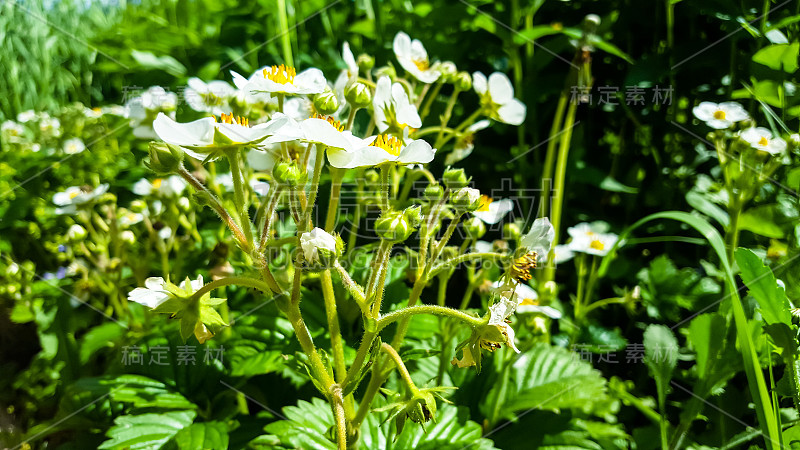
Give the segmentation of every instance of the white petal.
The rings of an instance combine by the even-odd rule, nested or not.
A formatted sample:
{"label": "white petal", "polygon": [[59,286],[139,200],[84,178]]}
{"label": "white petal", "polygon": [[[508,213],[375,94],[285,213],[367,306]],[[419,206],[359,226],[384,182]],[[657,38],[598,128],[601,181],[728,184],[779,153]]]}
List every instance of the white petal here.
{"label": "white petal", "polygon": [[489,76],[488,83],[488,89],[492,99],[496,103],[503,105],[511,101],[514,97],[514,89],[508,77],[504,74],[500,72],[494,72]]}
{"label": "white petal", "polygon": [[350,142],[343,133],[339,131],[330,123],[325,119],[311,118],[303,121],[300,125],[304,134],[305,141],[321,143],[327,146],[348,150],[352,150]]}
{"label": "white petal", "polygon": [[482,95],[486,93],[488,88],[488,83],[486,77],[480,72],[474,72],[472,76],[472,81],[473,87],[476,93]]}
{"label": "white petal", "polygon": [[296,75],[294,79],[294,84],[298,89],[298,93],[307,94],[314,94],[323,92],[327,86],[327,82],[322,71],[316,68],[310,68]]}
{"label": "white petal", "polygon": [[516,99],[512,99],[512,101],[501,106],[498,110],[498,116],[502,122],[512,125],[518,126],[524,122],[526,115],[526,106],[520,101]]}
{"label": "white petal", "polygon": [[167,116],[163,113],[159,113],[153,123],[153,128],[160,139],[166,142],[174,145],[194,147],[203,147],[213,144],[214,126],[214,119],[209,117],[186,123],[178,123]]}
{"label": "white petal", "polygon": [[716,103],[710,102],[701,102],[700,104],[693,108],[693,112],[694,116],[700,120],[705,122],[709,120],[713,119],[714,112],[718,111],[719,107]]}
{"label": "white petal", "polygon": [[423,140],[415,140],[402,149],[397,159],[398,162],[411,164],[412,163],[422,163],[420,164],[428,163],[434,159],[435,152],[432,148],[430,144]]}
{"label": "white petal", "polygon": [[536,252],[538,256],[542,258],[546,257],[550,250],[555,235],[555,231],[548,218],[540,218],[535,220],[530,230],[521,240],[521,245],[531,251]]}

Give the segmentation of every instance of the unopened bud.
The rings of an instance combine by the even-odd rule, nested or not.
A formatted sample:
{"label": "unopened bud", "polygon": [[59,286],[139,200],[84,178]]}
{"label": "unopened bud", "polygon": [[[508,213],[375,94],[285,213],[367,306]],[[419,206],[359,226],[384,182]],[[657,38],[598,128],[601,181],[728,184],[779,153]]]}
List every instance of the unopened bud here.
{"label": "unopened bud", "polygon": [[432,184],[427,186],[424,192],[424,198],[431,201],[435,201],[441,199],[443,193],[443,189],[441,185],[437,184]]}
{"label": "unopened bud", "polygon": [[178,205],[179,209],[183,212],[189,212],[192,210],[192,206],[190,200],[186,197],[180,197],[178,200]]}
{"label": "unopened bud", "polygon": [[381,238],[390,242],[401,242],[407,239],[413,233],[414,229],[408,219],[403,212],[391,211],[384,214],[376,220],[375,225],[376,234]]}
{"label": "unopened bud", "polygon": [[476,217],[472,217],[464,222],[463,226],[466,232],[468,238],[476,240],[482,238],[486,231],[486,228],[483,221]]}
{"label": "unopened bud", "polygon": [[369,106],[372,99],[371,93],[368,87],[362,83],[355,83],[345,90],[345,96],[347,100],[353,107],[362,108]]}
{"label": "unopened bud", "polygon": [[515,241],[521,238],[521,231],[519,227],[516,223],[506,223],[503,227],[503,237],[506,239]]}
{"label": "unopened bud", "polygon": [[314,106],[317,111],[321,114],[326,115],[331,115],[337,112],[339,108],[339,102],[334,92],[332,91],[327,91],[316,95],[314,98]]}
{"label": "unopened bud", "polygon": [[163,175],[177,172],[178,169],[182,164],[184,153],[180,147],[162,142],[151,142],[149,148],[149,161],[146,162],[147,167],[154,171],[157,175]]}
{"label": "unopened bud", "polygon": [[463,169],[457,168],[449,168],[444,171],[442,178],[444,183],[447,188],[452,190],[461,188],[467,186],[468,182],[468,179]]}
{"label": "unopened bud", "polygon": [[458,73],[455,77],[454,85],[461,91],[469,91],[472,87],[472,79],[469,73],[464,71]]}
{"label": "unopened bud", "polygon": [[373,68],[375,64],[375,58],[367,54],[363,53],[358,56],[357,60],[357,64],[360,70],[360,71],[367,72]]}
{"label": "unopened bud", "polygon": [[120,240],[124,243],[129,245],[133,245],[136,241],[136,238],[133,232],[129,230],[124,230],[120,235]]}
{"label": "unopened bud", "polygon": [[451,202],[455,208],[468,211],[476,211],[481,205],[481,195],[479,190],[467,187],[463,187],[454,192],[451,197]]}
{"label": "unopened bud", "polygon": [[456,76],[458,72],[456,65],[451,61],[446,61],[439,63],[437,67],[436,67],[441,74],[442,78],[445,82],[453,82],[456,80]]}
{"label": "unopened bud", "polygon": [[66,235],[68,240],[71,242],[77,242],[81,241],[86,238],[87,232],[85,228],[78,224],[73,224],[68,230]]}
{"label": "unopened bud", "polygon": [[147,204],[145,201],[141,200],[135,200],[131,202],[129,206],[129,210],[135,213],[141,213],[146,210],[147,210]]}
{"label": "unopened bud", "polygon": [[276,164],[273,169],[273,178],[279,183],[293,186],[304,185],[307,177],[294,162],[289,162],[283,161]]}

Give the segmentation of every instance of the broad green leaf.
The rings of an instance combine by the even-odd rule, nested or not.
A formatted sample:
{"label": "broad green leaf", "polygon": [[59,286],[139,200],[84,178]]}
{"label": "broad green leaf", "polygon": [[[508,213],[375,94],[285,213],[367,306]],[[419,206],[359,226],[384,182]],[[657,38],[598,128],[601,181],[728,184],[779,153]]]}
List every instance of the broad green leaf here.
{"label": "broad green leaf", "polygon": [[194,423],[187,427],[182,429],[176,433],[172,441],[178,449],[224,449],[228,448],[228,429],[227,425],[221,422],[203,422],[199,423]]}
{"label": "broad green leaf", "polygon": [[798,68],[798,54],[800,54],[800,43],[795,42],[790,44],[773,44],[761,49],[753,55],[752,60],[757,63],[764,65],[774,70],[782,70],[789,73],[794,73]]}
{"label": "broad green leaf", "polygon": [[671,329],[662,325],[649,325],[645,331],[643,341],[645,349],[645,356],[644,360],[649,369],[650,374],[655,380],[659,398],[659,404],[663,406],[666,402],[666,395],[669,389],[669,384],[671,380],[673,371],[676,367],[679,348],[678,342]]}
{"label": "broad green leaf", "polygon": [[778,285],[775,277],[771,270],[762,263],[761,259],[750,250],[745,248],[738,248],[735,254],[736,261],[741,271],[740,276],[747,286],[749,294],[753,296],[759,303],[761,314],[767,324],[782,323],[791,326],[790,306],[785,291]]}
{"label": "broad green leaf", "polygon": [[118,417],[115,421],[115,425],[106,432],[109,439],[100,445],[99,449],[156,449],[161,447],[181,430],[191,424],[196,414],[194,411],[175,411],[161,414],[153,414],[127,415]]}
{"label": "broad green leaf", "polygon": [[747,230],[765,237],[780,239],[785,237],[785,231],[777,221],[780,219],[780,215],[776,212],[777,204],[767,204],[758,206],[747,210],[741,215],[739,225],[740,229]]}
{"label": "broad green leaf", "polygon": [[79,379],[74,385],[74,389],[78,391],[90,391],[98,396],[104,393],[108,393],[110,399],[119,402],[128,403],[137,408],[186,409],[194,409],[195,405],[180,394],[173,391],[165,384],[147,377],[138,375],[123,375],[116,377],[111,376],[92,378]]}
{"label": "broad green leaf", "polygon": [[722,349],[725,336],[725,329],[726,325],[723,317],[716,313],[706,313],[698,316],[692,320],[688,328],[688,340],[696,355],[697,374],[699,378],[704,378],[710,363]]}

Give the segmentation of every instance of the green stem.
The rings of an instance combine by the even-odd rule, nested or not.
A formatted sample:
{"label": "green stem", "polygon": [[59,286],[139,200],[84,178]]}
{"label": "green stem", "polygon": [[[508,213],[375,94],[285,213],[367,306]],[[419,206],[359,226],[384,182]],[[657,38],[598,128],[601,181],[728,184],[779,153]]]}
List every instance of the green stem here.
{"label": "green stem", "polygon": [[252,248],[253,240],[252,228],[249,217],[248,208],[245,199],[243,177],[240,162],[240,149],[232,149],[225,152],[229,162],[234,185],[234,197],[235,203],[239,217],[240,226],[242,227],[249,248]]}
{"label": "green stem", "polygon": [[555,114],[554,120],[552,125],[547,143],[547,148],[541,184],[542,193],[541,210],[540,217],[547,217],[549,210],[549,201],[551,193],[551,186],[555,162],[556,162],[556,150],[558,141],[556,138],[561,131],[561,127],[564,116],[564,112],[569,98],[569,95],[565,88],[560,95]]}
{"label": "green stem", "polygon": [[394,348],[390,345],[386,343],[381,343],[381,350],[388,355],[393,362],[409,390],[413,392],[417,391],[417,387],[413,381],[409,372],[402,359]]}
{"label": "green stem", "polygon": [[389,171],[390,169],[388,164],[380,164],[380,169],[381,199],[380,197],[381,204],[381,208],[382,212],[386,212],[390,209],[389,196]]}
{"label": "green stem", "polygon": [[190,173],[183,167],[179,167],[178,174],[183,178],[198,192],[204,192],[207,196],[210,207],[216,212],[231,231],[243,249],[247,249],[248,242],[240,227],[236,223],[217,197],[211,192]]}
{"label": "green stem", "polygon": [[343,338],[341,334],[336,302],[333,288],[333,284],[330,270],[324,270],[321,275],[321,282],[328,325],[334,362],[334,368],[335,378],[338,383],[342,382],[346,376],[347,369],[345,363]]}
{"label": "green stem", "polygon": [[428,278],[432,278],[444,270],[455,268],[462,263],[475,260],[509,260],[512,256],[498,253],[488,252],[483,252],[481,253],[470,253],[449,259],[433,266],[433,267],[428,274]]}
{"label": "green stem", "polygon": [[423,304],[421,305],[411,306],[397,310],[382,316],[377,323],[378,332],[393,322],[401,320],[410,319],[413,315],[426,314],[438,316],[450,317],[461,321],[473,327],[481,326],[485,323],[485,319],[472,316],[462,311],[444,306]]}
{"label": "green stem", "polygon": [[285,64],[289,66],[294,66],[292,52],[290,30],[289,31],[288,18],[286,4],[286,0],[277,0],[278,17],[279,21],[279,26],[282,48]]}
{"label": "green stem", "polygon": [[235,285],[249,287],[258,289],[266,293],[272,292],[271,286],[257,279],[247,277],[231,276],[212,281],[194,292],[191,299],[196,299],[200,298],[207,293],[217,288],[229,285]]}
{"label": "green stem", "polygon": [[318,192],[322,168],[324,161],[325,146],[317,143],[317,152],[309,197],[303,216],[304,222],[308,224],[308,228],[310,228],[312,223],[311,218],[315,205]]}
{"label": "green stem", "polygon": [[342,180],[346,170],[335,168],[331,166],[330,168],[332,183],[325,224],[325,231],[330,232],[332,231],[335,225],[339,206],[341,189],[342,185]]}

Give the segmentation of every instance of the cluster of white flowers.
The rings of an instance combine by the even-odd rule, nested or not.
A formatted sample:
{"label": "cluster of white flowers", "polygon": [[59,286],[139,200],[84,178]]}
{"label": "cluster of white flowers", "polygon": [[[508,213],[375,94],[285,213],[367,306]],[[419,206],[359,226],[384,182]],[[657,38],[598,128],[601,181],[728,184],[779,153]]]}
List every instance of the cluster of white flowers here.
{"label": "cluster of white flowers", "polygon": [[557,264],[573,259],[575,252],[598,256],[606,256],[617,243],[619,236],[613,233],[608,232],[609,224],[599,221],[589,223],[580,223],[567,229],[568,233],[571,239],[567,244],[557,245],[554,250],[554,262]]}
{"label": "cluster of white flowers", "polygon": [[158,86],[152,86],[139,96],[129,100],[125,106],[126,117],[130,120],[130,126],[132,127],[134,136],[141,139],[156,139],[157,135],[153,131],[153,121],[158,114],[166,113],[174,117],[178,102],[177,95]]}
{"label": "cluster of white flowers", "polygon": [[[735,124],[752,119],[744,108],[736,102],[723,102],[718,104],[711,102],[702,102],[697,106],[693,108],[693,113],[696,118],[706,123],[709,127],[720,130],[731,129]],[[787,145],[786,141],[765,128],[761,127],[749,127],[737,132],[738,137],[749,144],[754,149],[773,155],[781,155],[786,151]]]}

